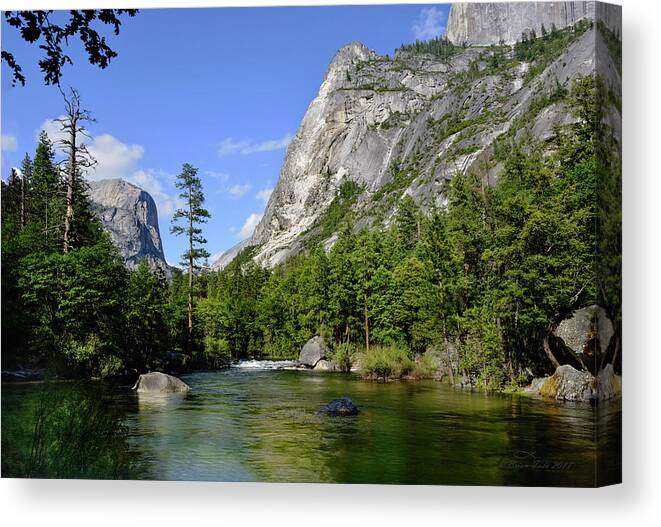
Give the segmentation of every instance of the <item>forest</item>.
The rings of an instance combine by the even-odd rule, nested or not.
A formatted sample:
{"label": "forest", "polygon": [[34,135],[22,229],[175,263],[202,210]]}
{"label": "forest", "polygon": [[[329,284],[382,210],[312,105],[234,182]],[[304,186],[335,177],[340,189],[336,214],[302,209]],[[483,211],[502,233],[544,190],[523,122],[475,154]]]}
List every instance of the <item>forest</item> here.
{"label": "forest", "polygon": [[[314,335],[323,335],[331,347],[333,364],[343,372],[358,364],[365,378],[386,380],[403,376],[465,378],[474,386],[492,390],[515,388],[529,382],[531,375],[553,370],[542,343],[554,326],[580,306],[596,302],[604,307],[620,332],[621,223],[620,218],[620,158],[612,133],[602,122],[603,112],[614,101],[600,80],[584,76],[554,95],[570,108],[577,121],[557,129],[551,144],[504,135],[497,142],[494,155],[504,168],[493,186],[480,173],[457,174],[446,183],[447,207],[421,211],[410,197],[403,196],[391,221],[358,231],[354,226],[352,203],[365,190],[348,180],[343,183],[321,224],[340,236],[327,253],[319,241],[275,269],[265,269],[251,260],[255,248],[247,248],[223,270],[214,271],[203,265],[207,255],[201,225],[209,218],[197,169],[185,163],[177,182],[187,206],[175,214],[173,232],[186,236],[191,245],[181,260],[185,271],[175,269],[171,278],[144,263],[129,271],[89,208],[83,172],[94,161],[69,146],[64,170],[57,161],[56,147],[43,132],[34,153],[2,185],[2,310],[3,368],[40,367],[60,376],[104,378],[156,370],[219,368],[243,358],[296,359],[302,345]],[[394,162],[392,176],[403,177],[414,168]],[[68,115],[80,99],[74,91],[66,100]],[[61,124],[75,130],[79,124],[71,119]],[[78,105],[79,117],[88,116]]]}

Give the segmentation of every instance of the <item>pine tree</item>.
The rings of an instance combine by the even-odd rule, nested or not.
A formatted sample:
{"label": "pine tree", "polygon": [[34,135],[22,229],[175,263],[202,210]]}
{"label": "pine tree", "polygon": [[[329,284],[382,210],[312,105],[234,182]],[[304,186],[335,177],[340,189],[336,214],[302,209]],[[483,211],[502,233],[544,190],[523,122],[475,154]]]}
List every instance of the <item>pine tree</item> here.
{"label": "pine tree", "polygon": [[32,164],[31,190],[32,194],[29,209],[32,217],[32,221],[42,226],[42,232],[45,246],[50,248],[50,242],[54,230],[60,227],[54,220],[54,213],[59,213],[61,206],[61,196],[62,190],[58,168],[54,160],[55,156],[53,144],[46,133],[42,131],[39,136],[39,140]]}
{"label": "pine tree", "polygon": [[28,202],[30,198],[30,190],[32,175],[32,162],[28,154],[26,153],[21,166],[21,211],[20,215],[21,219],[21,227],[25,227],[28,220]]}
{"label": "pine tree", "polygon": [[[187,327],[188,339],[187,344],[189,357],[192,353],[193,321],[192,292],[194,271],[199,269],[198,260],[209,258],[209,253],[201,247],[207,241],[202,236],[202,230],[195,225],[207,222],[210,214],[203,206],[205,200],[202,190],[202,183],[197,174],[198,169],[185,162],[182,167],[181,173],[177,176],[176,187],[181,190],[180,197],[184,200],[185,208],[177,209],[173,214],[171,232],[176,235],[186,235],[188,242],[188,249],[182,256],[182,265],[186,265],[188,270],[188,322]],[[182,219],[186,221],[184,227],[175,223]]]}

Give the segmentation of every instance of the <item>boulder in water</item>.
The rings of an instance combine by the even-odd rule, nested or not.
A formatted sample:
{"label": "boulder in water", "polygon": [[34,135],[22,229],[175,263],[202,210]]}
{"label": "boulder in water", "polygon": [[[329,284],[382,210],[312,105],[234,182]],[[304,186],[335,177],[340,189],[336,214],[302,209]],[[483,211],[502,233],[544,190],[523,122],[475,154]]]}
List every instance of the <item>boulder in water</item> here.
{"label": "boulder in water", "polygon": [[310,368],[314,368],[320,360],[324,359],[329,352],[329,349],[322,336],[315,336],[308,341],[303,347],[299,355],[298,362],[303,365]]}
{"label": "boulder in water", "polygon": [[579,371],[569,365],[563,365],[557,368],[554,374],[550,377],[542,379],[535,379],[531,387],[531,391],[538,391],[542,396],[559,400],[580,401],[595,401],[612,399],[621,393],[621,382],[620,377],[616,375],[611,364],[607,364],[603,369],[599,371],[596,377],[586,371]]}
{"label": "boulder in water", "polygon": [[153,372],[140,375],[133,388],[135,390],[139,393],[166,393],[185,392],[190,390],[190,387],[185,383],[176,377],[159,372]]}
{"label": "boulder in water", "polygon": [[319,371],[331,371],[333,368],[332,364],[328,361],[324,359],[318,361],[314,368],[314,370]]}
{"label": "boulder in water", "polygon": [[545,380],[540,387],[540,394],[545,397],[559,400],[580,401],[588,401],[595,398],[596,386],[594,377],[588,372],[584,371],[580,371],[569,365],[565,364],[558,367],[552,376]]}
{"label": "boulder in water", "polygon": [[350,398],[346,396],[340,397],[342,398],[332,400],[320,410],[321,414],[333,416],[353,416],[358,415],[359,411]]}

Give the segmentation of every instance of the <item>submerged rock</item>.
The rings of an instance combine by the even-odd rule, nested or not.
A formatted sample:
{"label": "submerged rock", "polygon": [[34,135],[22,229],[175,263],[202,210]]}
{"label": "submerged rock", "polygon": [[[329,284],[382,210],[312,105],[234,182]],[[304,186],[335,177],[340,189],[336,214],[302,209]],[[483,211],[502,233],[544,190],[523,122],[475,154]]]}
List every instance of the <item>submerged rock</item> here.
{"label": "submerged rock", "polygon": [[308,341],[303,347],[299,355],[298,362],[303,365],[312,368],[316,366],[318,362],[325,358],[329,351],[329,349],[322,336],[315,336]]}
{"label": "submerged rock", "polygon": [[350,398],[346,396],[340,397],[342,398],[332,400],[320,410],[319,414],[334,416],[353,416],[358,415],[359,411]]}
{"label": "submerged rock", "polygon": [[159,372],[152,372],[150,373],[141,375],[133,387],[138,393],[166,393],[185,392],[190,390],[190,387],[185,383],[176,377]]}

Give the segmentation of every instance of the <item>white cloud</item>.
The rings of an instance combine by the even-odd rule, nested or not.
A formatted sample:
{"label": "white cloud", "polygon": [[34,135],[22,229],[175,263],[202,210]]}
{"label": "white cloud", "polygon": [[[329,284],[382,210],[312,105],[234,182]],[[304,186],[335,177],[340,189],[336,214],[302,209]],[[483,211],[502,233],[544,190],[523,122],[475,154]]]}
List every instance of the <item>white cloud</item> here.
{"label": "white cloud", "polygon": [[274,189],[272,188],[269,188],[258,191],[255,196],[258,200],[260,200],[266,205]]}
{"label": "white cloud", "polygon": [[16,137],[11,135],[1,135],[1,151],[15,152],[17,150],[18,146]]}
{"label": "white cloud", "polygon": [[245,221],[239,232],[234,234],[241,240],[249,238],[253,233],[256,227],[264,214],[258,213],[251,213]]}
{"label": "white cloud", "polygon": [[444,32],[446,19],[445,13],[436,7],[422,9],[416,21],[411,28],[415,38],[419,40],[427,40],[439,36]]}
{"label": "white cloud", "polygon": [[139,170],[124,179],[135,184],[150,194],[156,203],[159,215],[163,218],[167,218],[173,215],[175,209],[181,205],[180,200],[166,191],[163,186],[163,181],[171,180],[172,175],[165,172],[152,169],[146,170]]}
{"label": "white cloud", "polygon": [[221,141],[218,148],[218,153],[219,157],[235,154],[247,155],[255,153],[279,150],[287,147],[293,138],[292,134],[287,134],[279,139],[273,139],[260,142],[256,142],[252,139],[247,139],[236,141],[232,138],[227,138]]}
{"label": "white cloud", "polygon": [[88,175],[89,179],[97,180],[111,178],[129,178],[135,170],[137,162],[141,159],[144,153],[144,148],[140,145],[135,144],[131,145],[124,144],[113,136],[108,134],[95,136],[88,146],[88,150],[97,161],[96,167]]}
{"label": "white cloud", "polygon": [[[37,141],[41,131],[45,131],[49,138],[53,143],[57,143],[66,137],[65,133],[61,130],[61,126],[59,122],[55,119],[47,119],[35,133],[35,137]],[[63,114],[56,119],[64,119],[66,118]]]}
{"label": "white cloud", "polygon": [[[96,180],[112,178],[120,178],[129,179],[137,169],[137,165],[144,153],[144,148],[140,145],[135,144],[129,145],[122,142],[110,134],[101,134],[90,139],[84,137],[84,142],[87,146],[90,153],[98,161],[94,169],[88,171],[87,176],[89,180]],[[37,131],[37,137],[42,130],[46,132],[51,141],[56,144],[66,137],[56,119],[47,119]],[[63,119],[64,115],[58,118]]]}
{"label": "white cloud", "polygon": [[229,187],[228,192],[233,195],[239,197],[244,195],[252,189],[252,184],[247,184],[241,185],[239,184],[235,184]]}
{"label": "white cloud", "polygon": [[[138,166],[144,154],[144,147],[137,144],[126,144],[110,134],[101,134],[86,141],[89,151],[97,161],[94,169],[88,171],[86,177],[91,180],[121,178],[138,186],[150,194],[156,203],[160,219],[168,218],[173,215],[175,209],[181,206],[181,202],[172,186],[174,179],[172,174],[157,169],[143,169]],[[63,137],[59,123],[53,119],[44,121],[37,134],[42,130],[46,131],[51,141],[55,142]],[[230,177],[220,173],[206,173],[224,180]]]}

